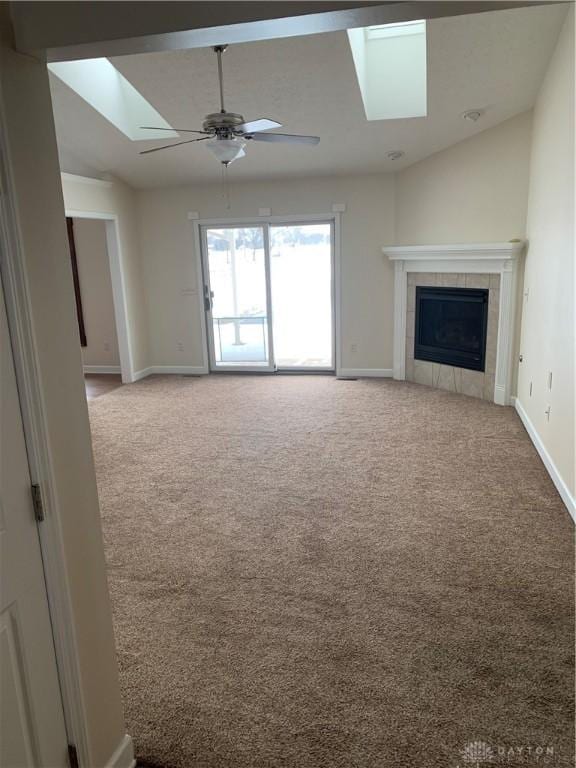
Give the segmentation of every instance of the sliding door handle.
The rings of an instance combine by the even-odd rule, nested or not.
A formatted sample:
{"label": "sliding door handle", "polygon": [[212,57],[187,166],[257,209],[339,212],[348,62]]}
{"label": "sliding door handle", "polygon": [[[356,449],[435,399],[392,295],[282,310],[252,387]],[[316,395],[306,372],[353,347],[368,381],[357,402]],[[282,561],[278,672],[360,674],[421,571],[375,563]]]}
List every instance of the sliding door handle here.
{"label": "sliding door handle", "polygon": [[204,285],[204,304],[206,312],[212,310],[212,300],[214,296],[214,292],[210,291],[209,287],[206,285]]}

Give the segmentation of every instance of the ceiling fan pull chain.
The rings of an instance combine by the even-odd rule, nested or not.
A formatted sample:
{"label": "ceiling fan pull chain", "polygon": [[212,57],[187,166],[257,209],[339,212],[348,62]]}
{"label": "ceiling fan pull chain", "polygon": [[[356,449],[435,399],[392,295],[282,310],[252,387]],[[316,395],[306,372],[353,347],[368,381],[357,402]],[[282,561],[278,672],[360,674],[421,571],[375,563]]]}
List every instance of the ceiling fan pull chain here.
{"label": "ceiling fan pull chain", "polygon": [[228,163],[224,163],[224,171],[225,187],[226,209],[229,211],[231,207],[230,202],[229,180],[228,177]]}
{"label": "ceiling fan pull chain", "polygon": [[222,183],[222,195],[224,199],[225,203],[226,210],[230,210],[230,198],[229,194],[228,171],[228,163],[223,162],[221,163],[222,169],[221,175]]}

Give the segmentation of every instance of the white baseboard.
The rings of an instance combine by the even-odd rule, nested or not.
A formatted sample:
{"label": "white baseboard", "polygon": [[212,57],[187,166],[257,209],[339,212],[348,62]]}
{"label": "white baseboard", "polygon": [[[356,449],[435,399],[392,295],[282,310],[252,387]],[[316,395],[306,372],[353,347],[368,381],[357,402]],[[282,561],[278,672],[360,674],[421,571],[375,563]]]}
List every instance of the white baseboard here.
{"label": "white baseboard", "polygon": [[136,760],[134,754],[133,742],[131,737],[127,733],[123,738],[107,763],[105,768],[136,768]]}
{"label": "white baseboard", "polygon": [[[175,366],[162,365],[158,366],[151,366],[134,373],[133,380],[136,381],[152,374],[169,374],[192,375],[207,375],[210,371],[204,366]],[[360,377],[368,377],[391,378],[393,374],[392,369],[371,369],[342,368],[337,372],[337,376],[357,378]]]}
{"label": "white baseboard", "polygon": [[512,398],[512,402],[522,422],[553,482],[557,490],[574,521],[576,522],[576,500],[568,488],[561,476],[554,462],[545,447],[539,435],[523,407],[518,398]]}
{"label": "white baseboard", "polygon": [[121,374],[121,367],[118,365],[83,365],[83,372],[86,374]]}
{"label": "white baseboard", "polygon": [[135,382],[148,376],[153,373],[153,367],[148,367],[134,372],[132,378],[132,382]]}
{"label": "white baseboard", "polygon": [[361,368],[342,368],[337,371],[337,377],[350,377],[354,378],[365,377],[391,378],[393,375],[393,369]]}
{"label": "white baseboard", "polygon": [[169,374],[192,375],[204,375],[209,373],[208,369],[203,366],[164,366],[151,366],[152,373],[157,374]]}
{"label": "white baseboard", "polygon": [[133,382],[137,381],[153,374],[199,375],[205,375],[209,373],[208,369],[203,366],[151,366],[133,373]]}

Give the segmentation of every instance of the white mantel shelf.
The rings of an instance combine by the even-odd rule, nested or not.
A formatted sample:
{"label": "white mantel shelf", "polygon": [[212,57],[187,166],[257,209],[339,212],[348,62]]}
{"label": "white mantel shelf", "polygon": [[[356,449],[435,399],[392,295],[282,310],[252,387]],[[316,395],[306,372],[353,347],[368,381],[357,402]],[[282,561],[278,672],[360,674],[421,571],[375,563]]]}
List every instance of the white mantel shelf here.
{"label": "white mantel shelf", "polygon": [[456,244],[430,245],[384,246],[381,251],[392,261],[403,260],[407,261],[418,260],[438,260],[455,259],[472,260],[479,259],[484,261],[489,260],[512,260],[522,253],[525,246],[524,240],[519,242]]}
{"label": "white mantel shelf", "polygon": [[513,352],[517,265],[526,245],[525,241],[431,245],[383,246],[382,251],[394,264],[395,272],[394,305],[394,379],[405,380],[405,359],[407,276],[408,272],[449,273],[487,273],[500,275],[500,295],[497,358],[494,402],[503,405],[510,405],[513,364],[512,356]]}

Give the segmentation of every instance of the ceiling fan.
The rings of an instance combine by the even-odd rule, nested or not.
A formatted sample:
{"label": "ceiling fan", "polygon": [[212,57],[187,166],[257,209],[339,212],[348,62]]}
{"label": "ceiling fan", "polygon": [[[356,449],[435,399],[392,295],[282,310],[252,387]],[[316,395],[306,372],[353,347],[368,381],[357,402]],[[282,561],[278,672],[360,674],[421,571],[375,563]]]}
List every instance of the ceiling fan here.
{"label": "ceiling fan", "polygon": [[315,145],[320,141],[320,137],[279,133],[263,133],[272,129],[281,127],[281,123],[263,118],[247,122],[241,114],[226,111],[224,103],[222,56],[228,45],[219,45],[212,48],[217,55],[220,99],[220,111],[206,115],[201,130],[142,127],[143,130],[172,130],[183,133],[203,134],[201,137],[178,142],[142,151],[142,155],[163,150],[168,148],[201,141],[207,141],[206,145],[226,168],[233,161],[245,155],[245,146],[247,141],[257,141],[271,143],[291,143]]}

